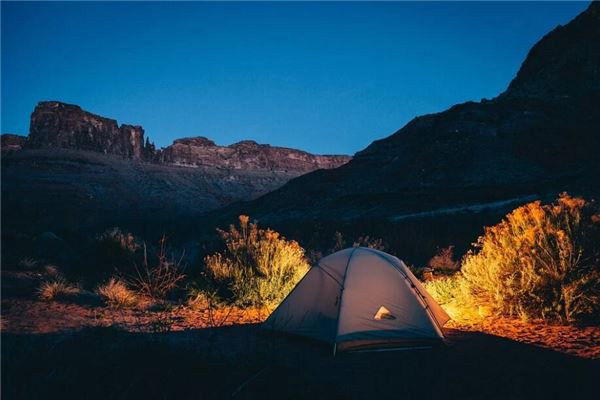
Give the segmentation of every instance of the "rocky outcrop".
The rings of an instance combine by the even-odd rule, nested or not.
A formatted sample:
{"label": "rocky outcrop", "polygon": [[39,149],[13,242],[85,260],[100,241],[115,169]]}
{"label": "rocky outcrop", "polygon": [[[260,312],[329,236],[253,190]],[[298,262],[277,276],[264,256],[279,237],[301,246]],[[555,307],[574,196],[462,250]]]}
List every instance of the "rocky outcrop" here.
{"label": "rocky outcrop", "polygon": [[299,150],[260,144],[250,140],[242,141],[229,146],[218,146],[212,141],[204,137],[176,139],[173,144],[161,150],[160,159],[164,163],[188,166],[214,166],[220,168],[239,170],[247,169],[254,170],[309,172],[318,169],[328,169],[337,167],[349,161],[351,157],[341,156],[315,155]]}
{"label": "rocky outcrop", "polygon": [[27,142],[27,137],[19,135],[13,134],[7,134],[1,134],[1,149],[2,153],[21,150],[25,146]]}
{"label": "rocky outcrop", "polygon": [[177,139],[168,147],[159,150],[147,139],[144,143],[144,129],[140,126],[124,125],[118,126],[117,121],[90,113],[77,106],[54,101],[39,102],[32,114],[28,146],[32,148],[55,147],[91,151],[117,155],[136,160],[190,167],[211,167],[236,170],[257,170],[291,172],[296,175],[319,169],[328,169],[337,167],[349,161],[351,157],[335,155],[315,155],[298,150],[261,144],[248,140],[228,146],[219,146],[207,138],[200,137]]}
{"label": "rocky outcrop", "polygon": [[83,110],[78,106],[54,101],[44,101],[38,103],[31,116],[29,139],[29,146],[33,148],[48,147],[68,148],[93,151],[117,155],[127,158],[138,160],[146,159],[144,143],[144,131],[141,126],[125,125],[119,126],[115,120],[99,116]]}

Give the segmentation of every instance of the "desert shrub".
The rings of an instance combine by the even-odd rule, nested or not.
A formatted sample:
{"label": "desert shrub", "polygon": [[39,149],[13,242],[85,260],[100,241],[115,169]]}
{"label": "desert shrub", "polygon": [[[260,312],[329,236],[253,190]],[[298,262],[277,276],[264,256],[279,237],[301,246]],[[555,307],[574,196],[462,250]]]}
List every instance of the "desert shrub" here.
{"label": "desert shrub", "polygon": [[142,263],[142,244],[132,233],[124,232],[119,228],[112,228],[107,230],[96,238],[95,249],[92,260],[93,264],[87,274],[96,275],[97,280],[102,281],[106,279],[117,271],[125,273],[133,272],[133,265]]}
{"label": "desert shrub", "polygon": [[143,259],[141,267],[135,267],[135,273],[130,275],[126,280],[129,285],[137,290],[140,294],[148,296],[155,300],[163,300],[167,298],[169,294],[179,287],[180,283],[185,279],[182,266],[181,259],[175,260],[167,255],[166,238],[163,236],[159,242],[159,249],[154,261],[149,261],[146,245],[143,246]]}
{"label": "desert shrub", "polygon": [[129,289],[124,282],[116,278],[111,278],[107,283],[98,287],[97,290],[98,295],[104,300],[109,307],[116,308],[124,308],[131,307],[137,304],[138,298],[135,292]]}
{"label": "desert shrub", "polygon": [[60,276],[60,271],[58,267],[54,265],[50,264],[48,264],[43,267],[43,273],[49,276],[57,277]]}
{"label": "desert shrub", "polygon": [[233,301],[240,305],[247,306],[261,306],[279,303],[291,290],[308,270],[309,266],[304,256],[304,250],[297,242],[287,240],[276,232],[269,229],[259,229],[256,223],[249,223],[248,216],[240,215],[238,228],[231,224],[228,231],[218,230],[219,234],[225,243],[225,250],[221,253],[215,253],[204,258],[207,274],[216,285],[221,288],[225,287]]}
{"label": "desert shrub", "polygon": [[433,256],[428,263],[428,267],[434,271],[439,272],[443,274],[453,273],[457,271],[460,266],[459,262],[454,259],[454,246],[447,246],[449,247],[442,248],[437,251],[436,255]]}
{"label": "desert shrub", "polygon": [[20,267],[26,270],[30,270],[35,269],[38,265],[39,261],[35,259],[30,257],[24,257],[26,258],[21,258],[18,263]]}
{"label": "desert shrub", "polygon": [[386,249],[381,238],[374,238],[368,235],[360,235],[353,243],[353,247],[366,247],[382,251]]}
{"label": "desert shrub", "polygon": [[496,313],[527,318],[541,318],[547,320],[570,321],[597,316],[600,311],[600,242],[598,214],[596,204],[563,193],[555,203],[543,206],[538,200],[513,210],[505,219],[495,226],[485,229],[485,233],[475,244],[476,249],[465,256],[462,263],[462,278],[474,303],[487,306]]}
{"label": "desert shrub", "polygon": [[46,301],[50,301],[62,299],[77,295],[80,291],[79,286],[71,284],[62,276],[58,276],[49,280],[42,282],[37,292],[40,299]]}
{"label": "desert shrub", "polygon": [[[353,247],[365,247],[372,248],[378,250],[385,250],[385,246],[382,239],[378,238],[371,237],[370,235],[361,235],[351,242]],[[347,246],[347,244],[342,233],[338,231],[336,231],[333,236],[333,246],[329,249],[328,254],[334,253],[341,250],[345,249]]]}

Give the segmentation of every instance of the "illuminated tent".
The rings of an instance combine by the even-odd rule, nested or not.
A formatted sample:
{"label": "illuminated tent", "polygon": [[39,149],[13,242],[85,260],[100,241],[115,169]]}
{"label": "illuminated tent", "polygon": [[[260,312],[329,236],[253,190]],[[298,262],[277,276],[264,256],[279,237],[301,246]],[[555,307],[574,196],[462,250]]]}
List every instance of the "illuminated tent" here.
{"label": "illuminated tent", "polygon": [[323,258],[311,269],[264,323],[265,328],[309,337],[334,344],[334,352],[352,349],[374,349],[428,345],[441,342],[443,338],[442,327],[450,318],[433,299],[401,260],[389,254],[369,248],[358,247],[345,249]]}

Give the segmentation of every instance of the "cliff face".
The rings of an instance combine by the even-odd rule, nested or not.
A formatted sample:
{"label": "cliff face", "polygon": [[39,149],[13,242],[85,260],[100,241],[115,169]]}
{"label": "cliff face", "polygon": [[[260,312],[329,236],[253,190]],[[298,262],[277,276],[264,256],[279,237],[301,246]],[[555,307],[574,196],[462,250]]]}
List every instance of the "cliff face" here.
{"label": "cliff face", "polygon": [[298,150],[261,144],[248,140],[228,146],[219,146],[209,139],[202,137],[176,139],[169,147],[158,150],[147,140],[144,144],[144,129],[139,126],[124,125],[118,126],[117,121],[90,113],[77,106],[54,101],[40,102],[32,113],[28,147],[33,148],[53,147],[91,151],[116,155],[136,160],[190,167],[211,167],[236,170],[257,170],[291,172],[297,175],[319,169],[335,168],[349,161],[351,157],[334,155],[315,155]]}
{"label": "cliff face", "polygon": [[141,126],[123,125],[119,126],[115,120],[96,115],[83,110],[79,106],[53,101],[39,102],[31,116],[29,139],[29,146],[33,148],[50,147],[68,148],[93,151],[117,155],[137,160],[146,158],[144,150],[144,131]]}
{"label": "cliff face", "polygon": [[229,146],[219,146],[209,139],[202,137],[176,139],[173,144],[162,150],[160,154],[160,160],[165,163],[188,166],[215,166],[221,168],[238,170],[247,169],[257,170],[309,172],[318,169],[328,169],[338,167],[351,159],[347,156],[326,156],[316,155],[293,149],[260,144],[253,141],[242,141]]}

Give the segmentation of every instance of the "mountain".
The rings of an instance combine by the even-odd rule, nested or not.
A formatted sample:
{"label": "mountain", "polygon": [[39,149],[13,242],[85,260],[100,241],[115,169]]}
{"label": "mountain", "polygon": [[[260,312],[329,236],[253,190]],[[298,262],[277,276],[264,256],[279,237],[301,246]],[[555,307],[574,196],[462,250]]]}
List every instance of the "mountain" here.
{"label": "mountain", "polygon": [[334,168],[348,161],[351,157],[332,155],[314,155],[302,151],[244,141],[228,146],[219,146],[203,137],[178,139],[170,146],[158,150],[145,136],[142,126],[118,125],[117,121],[90,113],[77,106],[54,101],[44,101],[37,105],[31,116],[30,132],[28,137],[10,134],[2,135],[2,208],[3,234],[23,232],[90,232],[116,225],[127,226],[131,229],[164,230],[166,226],[237,201],[252,199],[279,187],[292,178],[319,168]]}
{"label": "mountain", "polygon": [[[389,222],[453,214],[470,214],[497,209],[494,215],[477,223],[495,223],[505,210],[535,198],[555,198],[558,192],[565,190],[593,196],[600,193],[598,150],[600,146],[600,3],[592,2],[589,8],[565,26],[559,26],[541,39],[530,51],[516,76],[505,91],[493,99],[456,105],[443,112],[417,117],[389,137],[376,141],[355,155],[350,162],[336,169],[316,171],[293,180],[277,190],[253,201],[230,207],[213,216],[220,223],[233,219],[236,214],[244,213],[274,226],[316,225],[331,224],[339,228],[345,224],[377,226],[389,233]],[[458,218],[444,220],[447,240],[458,240],[449,226],[464,221]],[[430,237],[442,228],[430,221]]]}

